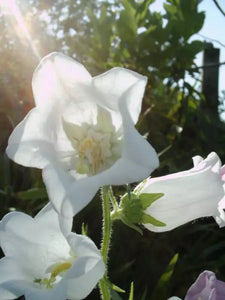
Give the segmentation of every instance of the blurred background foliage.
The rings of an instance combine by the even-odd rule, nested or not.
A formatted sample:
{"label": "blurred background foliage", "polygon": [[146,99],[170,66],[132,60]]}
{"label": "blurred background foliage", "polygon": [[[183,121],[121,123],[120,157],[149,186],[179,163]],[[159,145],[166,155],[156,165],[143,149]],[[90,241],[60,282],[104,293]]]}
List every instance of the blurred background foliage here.
{"label": "blurred background foliage", "polygon": [[[198,10],[199,0],[164,0],[165,12],[161,13],[151,10],[151,5],[155,0],[113,0],[109,1],[99,0],[84,0],[80,1],[62,0],[7,0],[0,7],[0,152],[0,213],[1,217],[8,212],[16,209],[34,216],[47,201],[47,197],[40,170],[25,168],[9,161],[4,153],[10,133],[34,105],[31,86],[32,74],[40,58],[53,51],[60,51],[73,57],[85,65],[92,75],[97,75],[115,66],[126,67],[149,77],[143,104],[142,113],[136,128],[148,139],[160,155],[160,166],[152,176],[158,176],[186,169],[192,166],[191,157],[198,154],[205,157],[212,151],[216,151],[225,163],[225,143],[224,126],[218,111],[212,113],[200,88],[201,80],[199,70],[193,61],[197,54],[204,49],[205,44],[191,37],[203,27],[205,13]],[[183,297],[200,272],[206,269],[214,271],[221,280],[225,280],[225,249],[224,230],[218,228],[212,217],[187,224],[168,233],[156,234],[145,230],[142,236],[119,222],[114,223],[113,238],[110,252],[109,273],[112,281],[128,292],[130,288],[130,282],[134,281],[134,300],[163,300],[173,295]],[[80,233],[82,222],[88,226],[88,235],[99,245],[101,241],[101,205],[98,196],[75,218],[75,230]],[[128,299],[128,293],[124,295],[113,292],[113,300]],[[99,299],[97,289],[86,299]],[[124,193],[126,190],[116,188],[117,193]],[[177,261],[176,252],[180,256]]]}

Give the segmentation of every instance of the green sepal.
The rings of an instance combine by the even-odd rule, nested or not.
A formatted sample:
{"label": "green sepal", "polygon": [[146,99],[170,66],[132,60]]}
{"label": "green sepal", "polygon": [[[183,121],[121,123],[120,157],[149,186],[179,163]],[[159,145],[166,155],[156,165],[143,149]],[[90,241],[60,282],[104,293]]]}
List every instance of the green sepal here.
{"label": "green sepal", "polygon": [[105,275],[103,278],[103,282],[111,289],[116,291],[120,293],[125,293],[125,290],[122,289],[116,285],[111,282],[110,281]]}
{"label": "green sepal", "polygon": [[142,189],[147,181],[147,179],[144,179],[140,184],[136,186],[133,192],[137,195],[139,196],[139,194],[140,194]]}
{"label": "green sepal", "polygon": [[155,226],[161,227],[166,225],[166,224],[145,213],[145,210],[155,201],[160,198],[165,194],[161,193],[147,193],[139,194],[131,193],[127,193],[122,196],[120,203],[119,209],[115,211],[112,215],[113,219],[120,219],[124,224],[140,233],[142,236],[143,232],[139,226],[137,225],[150,223]]}
{"label": "green sepal", "polygon": [[142,207],[144,210],[148,208],[151,204],[163,196],[165,195],[162,193],[143,193],[139,195],[139,199],[141,203]]}
{"label": "green sepal", "polygon": [[121,199],[120,203],[120,207],[122,212],[122,215],[131,223],[140,223],[142,217],[143,211],[141,203],[137,195],[133,193],[128,194],[127,192]]}
{"label": "green sepal", "polygon": [[142,232],[141,228],[136,225],[132,224],[134,223],[129,222],[129,220],[123,216],[120,217],[120,218],[123,223],[129,227],[135,230],[142,235],[143,235],[143,230]]}
{"label": "green sepal", "polygon": [[143,230],[142,232],[141,228],[134,224],[130,222],[129,221],[125,216],[121,216],[121,218],[120,218],[123,223],[129,227],[135,230],[142,235],[143,235]]}
{"label": "green sepal", "polygon": [[166,224],[160,221],[149,215],[144,213],[142,217],[142,223],[145,224],[149,223],[155,226],[161,227],[166,226]]}

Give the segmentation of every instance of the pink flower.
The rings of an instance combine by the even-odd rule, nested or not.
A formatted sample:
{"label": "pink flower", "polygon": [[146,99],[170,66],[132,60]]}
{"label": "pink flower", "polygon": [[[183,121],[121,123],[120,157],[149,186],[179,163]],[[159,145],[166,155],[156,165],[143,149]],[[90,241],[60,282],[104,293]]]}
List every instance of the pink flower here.
{"label": "pink flower", "polygon": [[204,271],[199,275],[197,279],[189,289],[185,298],[185,300],[200,300],[198,299],[205,300],[224,300],[225,298],[225,282],[216,279],[216,277],[214,273],[210,271]]}
{"label": "pink flower", "polygon": [[[215,275],[212,271],[208,271],[206,270],[199,275],[196,281],[192,284],[187,293],[184,299],[185,300],[224,300],[225,298],[225,282],[218,280],[217,279]],[[175,296],[172,297],[167,300],[181,300],[181,299]]]}

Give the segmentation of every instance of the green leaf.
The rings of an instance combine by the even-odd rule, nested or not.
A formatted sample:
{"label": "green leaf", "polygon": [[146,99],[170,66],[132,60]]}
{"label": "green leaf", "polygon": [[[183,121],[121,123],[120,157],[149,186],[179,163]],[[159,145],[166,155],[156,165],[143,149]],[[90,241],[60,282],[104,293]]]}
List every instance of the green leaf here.
{"label": "green leaf", "polygon": [[178,258],[178,253],[174,255],[167,267],[165,271],[161,276],[154,290],[152,295],[151,300],[166,299],[168,298],[169,294],[170,281],[174,271]]}
{"label": "green leaf", "polygon": [[115,291],[114,290],[110,290],[110,295],[112,300],[123,300],[119,294]]}
{"label": "green leaf", "polygon": [[154,0],[148,0],[144,1],[140,3],[138,8],[137,11],[136,16],[138,25],[141,26],[142,26],[145,21],[147,18],[147,16],[149,12],[149,8],[150,4],[151,4],[156,1]]}
{"label": "green leaf", "polygon": [[148,290],[146,286],[140,300],[147,300],[147,295],[146,297],[147,293]]}
{"label": "green leaf", "polygon": [[82,221],[81,233],[82,235],[87,236],[88,236],[88,224],[86,224],[83,222]]}
{"label": "green leaf", "polygon": [[125,290],[122,289],[116,285],[111,282],[110,281],[107,277],[104,276],[103,280],[106,285],[111,289],[120,293],[125,293]]}
{"label": "green leaf", "polygon": [[186,45],[186,49],[185,50],[189,56],[193,57],[204,49],[204,42],[197,40],[195,40],[190,43]]}
{"label": "green leaf", "polygon": [[129,298],[128,300],[133,300],[134,298],[134,285],[132,281],[131,284]]}
{"label": "green leaf", "polygon": [[18,199],[26,200],[31,199],[35,200],[36,199],[40,199],[47,198],[48,196],[45,188],[32,188],[25,191],[23,191],[16,193],[16,197],[20,198]]}
{"label": "green leaf", "polygon": [[121,11],[119,19],[117,23],[117,28],[120,38],[123,43],[127,43],[131,45],[133,44],[131,43],[135,43],[137,34],[137,25],[135,17],[135,12],[136,12],[134,8],[129,1],[125,0],[123,0],[122,3],[125,9]]}
{"label": "green leaf", "polygon": [[145,209],[149,207],[153,202],[157,200],[163,196],[165,195],[162,193],[143,193],[139,195],[139,198],[143,209]]}
{"label": "green leaf", "polygon": [[145,224],[149,223],[155,226],[161,227],[166,226],[166,224],[162,222],[147,214],[143,214],[142,219],[142,223]]}

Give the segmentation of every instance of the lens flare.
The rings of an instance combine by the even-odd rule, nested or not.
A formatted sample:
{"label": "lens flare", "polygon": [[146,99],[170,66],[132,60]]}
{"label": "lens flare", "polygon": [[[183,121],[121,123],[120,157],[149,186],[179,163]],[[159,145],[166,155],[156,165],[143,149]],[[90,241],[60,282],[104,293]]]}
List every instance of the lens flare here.
{"label": "lens flare", "polygon": [[21,31],[28,42],[34,54],[39,61],[41,58],[38,51],[35,46],[29,33],[23,20],[23,17],[17,4],[15,0],[0,0],[0,5],[4,13],[4,11],[6,11],[12,15],[14,16]]}

